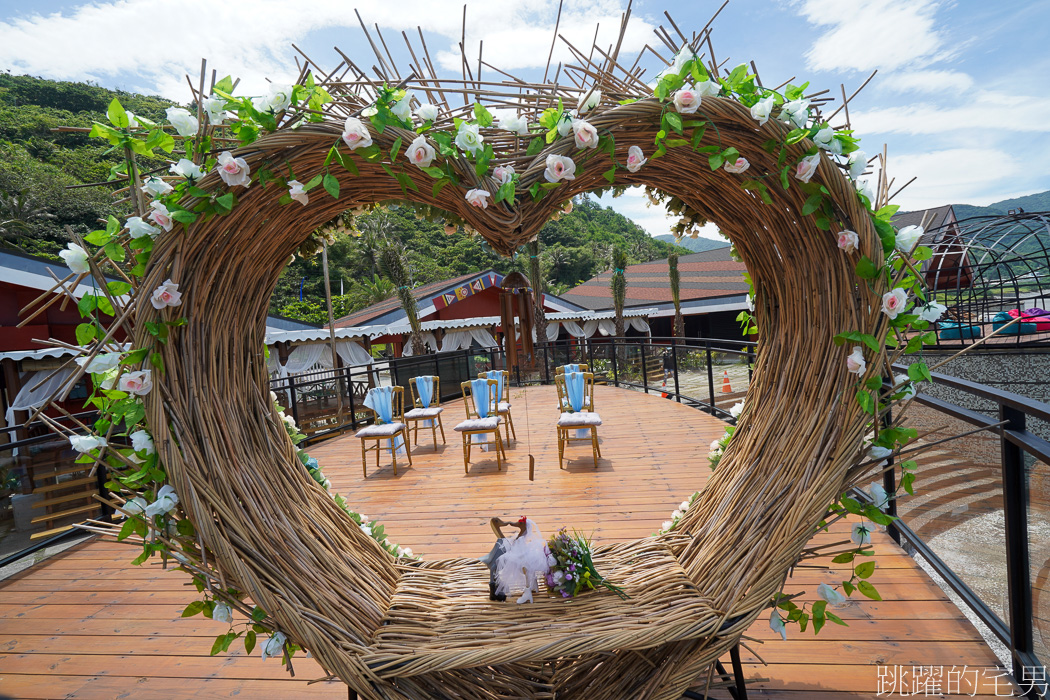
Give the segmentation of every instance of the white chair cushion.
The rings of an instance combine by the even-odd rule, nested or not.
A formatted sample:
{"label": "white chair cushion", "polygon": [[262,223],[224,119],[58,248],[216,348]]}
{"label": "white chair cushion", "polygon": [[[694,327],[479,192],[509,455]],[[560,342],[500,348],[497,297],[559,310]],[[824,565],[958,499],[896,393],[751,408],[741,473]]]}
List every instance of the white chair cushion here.
{"label": "white chair cushion", "polygon": [[435,417],[443,411],[443,407],[431,407],[429,408],[414,408],[410,410],[404,415],[407,420],[415,420],[431,418]]}
{"label": "white chair cushion", "polygon": [[509,412],[511,408],[511,403],[504,401],[500,401],[497,405],[497,413],[504,413]]}
{"label": "white chair cushion", "polygon": [[495,430],[502,420],[497,416],[489,416],[484,418],[480,418],[468,419],[455,426],[454,430],[459,432],[485,430]]}
{"label": "white chair cushion", "polygon": [[588,412],[578,412],[574,413],[562,413],[557,423],[558,427],[577,427],[598,426],[602,425],[602,420],[598,413]]}
{"label": "white chair cushion", "polygon": [[388,437],[393,435],[400,431],[404,428],[404,424],[399,422],[394,422],[389,424],[370,425],[362,429],[355,433],[355,437],[361,438],[374,437]]}

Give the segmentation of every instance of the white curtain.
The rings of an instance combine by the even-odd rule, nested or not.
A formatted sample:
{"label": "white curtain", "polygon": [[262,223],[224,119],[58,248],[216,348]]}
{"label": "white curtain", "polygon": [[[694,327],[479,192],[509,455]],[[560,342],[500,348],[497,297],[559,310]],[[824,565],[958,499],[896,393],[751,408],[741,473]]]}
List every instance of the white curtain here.
{"label": "white curtain", "polygon": [[[325,359],[330,364],[326,366],[331,366],[331,357],[328,345],[323,343],[314,343],[295,347],[290,353],[287,360],[280,372],[280,376],[284,377],[290,374],[299,374],[319,364],[324,365]],[[327,353],[328,357],[324,358]]]}
{"label": "white curtain", "polygon": [[560,330],[560,326],[559,322],[549,322],[546,329],[546,336],[547,340],[552,342],[558,339]]}
{"label": "white curtain", "polygon": [[17,426],[15,415],[17,411],[32,411],[44,405],[64,386],[73,372],[75,368],[64,368],[57,370],[41,370],[36,372],[22,374],[23,385],[12,401],[6,412],[6,421],[8,428]]}
{"label": "white curtain", "polygon": [[561,321],[561,324],[570,335],[574,337],[587,337],[593,333],[593,328],[596,327],[597,321],[586,322],[595,324],[590,333],[589,333],[575,321],[569,320]]}
{"label": "white curtain", "polygon": [[479,327],[469,329],[469,332],[472,338],[483,348],[497,347],[497,343],[493,335],[488,329]]}
{"label": "white curtain", "polygon": [[650,326],[644,318],[640,317],[636,317],[634,318],[628,319],[629,326],[640,332],[646,333],[650,331]]}
{"label": "white curtain", "polygon": [[351,366],[367,365],[373,363],[373,357],[359,343],[349,340],[344,340],[336,342],[336,350],[344,365]]}
{"label": "white curtain", "polygon": [[[438,346],[437,340],[432,332],[422,332],[421,335],[424,345],[429,347],[432,351],[437,352]],[[403,356],[411,356],[413,353],[411,338],[411,334],[407,334],[403,337],[405,338],[402,351]]]}
{"label": "white curtain", "polygon": [[469,348],[471,343],[471,336],[468,330],[457,330],[455,331],[447,331],[442,339],[441,344],[440,352],[448,352],[462,349]]}
{"label": "white curtain", "polygon": [[[615,336],[616,332],[616,325],[614,320],[610,319],[602,319],[598,321],[598,329],[602,336]],[[592,333],[589,335],[593,335],[593,331]]]}
{"label": "white curtain", "polygon": [[269,346],[269,356],[267,360],[267,365],[268,373],[272,376],[283,376],[279,356],[279,352],[276,346]]}

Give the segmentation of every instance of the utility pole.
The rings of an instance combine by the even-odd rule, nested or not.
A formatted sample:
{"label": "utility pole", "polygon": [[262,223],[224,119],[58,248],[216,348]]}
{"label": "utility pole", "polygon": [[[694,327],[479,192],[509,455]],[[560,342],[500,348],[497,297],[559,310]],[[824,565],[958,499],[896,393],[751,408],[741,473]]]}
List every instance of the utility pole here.
{"label": "utility pole", "polygon": [[[334,316],[331,296],[327,244],[323,242],[323,267],[325,287],[325,295],[327,306],[330,336],[330,347],[332,355],[333,369],[337,366],[339,358],[336,347],[336,341],[334,325]],[[341,378],[336,382],[337,412],[337,419],[340,426],[343,421],[343,404],[342,399],[344,384]]]}

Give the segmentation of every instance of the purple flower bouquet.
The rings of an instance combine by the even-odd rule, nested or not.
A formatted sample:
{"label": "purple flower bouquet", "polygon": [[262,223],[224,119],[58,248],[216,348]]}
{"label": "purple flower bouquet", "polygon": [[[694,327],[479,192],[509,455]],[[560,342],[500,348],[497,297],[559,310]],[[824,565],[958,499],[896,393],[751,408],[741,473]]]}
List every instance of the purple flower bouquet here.
{"label": "purple flower bouquet", "polygon": [[549,569],[546,575],[546,581],[548,588],[554,595],[569,598],[601,586],[615,593],[623,599],[629,598],[622,589],[610,583],[596,571],[592,558],[590,544],[585,537],[575,532],[570,536],[563,527],[547,543]]}

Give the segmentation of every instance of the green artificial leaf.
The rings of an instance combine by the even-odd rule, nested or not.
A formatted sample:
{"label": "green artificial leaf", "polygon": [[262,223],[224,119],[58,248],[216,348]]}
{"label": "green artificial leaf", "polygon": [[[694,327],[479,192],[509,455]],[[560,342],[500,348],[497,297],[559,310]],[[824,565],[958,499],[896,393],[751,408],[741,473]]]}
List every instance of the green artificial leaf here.
{"label": "green artificial leaf", "polygon": [[107,115],[111,123],[118,128],[127,128],[130,122],[127,113],[117,98],[114,98],[110,103],[107,110]]}
{"label": "green artificial leaf", "polygon": [[232,192],[228,192],[220,196],[216,197],[215,203],[227,211],[231,211],[236,204],[236,200],[235,196]]}
{"label": "green artificial leaf", "polygon": [[97,337],[97,329],[94,324],[86,323],[82,323],[77,325],[75,333],[78,345],[85,345]]}
{"label": "green artificial leaf", "polygon": [[334,199],[339,199],[340,187],[338,179],[330,173],[325,173],[323,177],[323,187],[328,194]]}
{"label": "green artificial leaf", "polygon": [[251,630],[246,633],[244,641],[244,646],[246,654],[251,654],[256,646],[257,634],[254,630]]}
{"label": "green artificial leaf", "polygon": [[147,548],[138,556],[132,560],[131,564],[137,566],[142,564],[150,558],[151,554],[151,550]]}
{"label": "green artificial leaf", "polygon": [[825,610],[825,615],[826,619],[831,621],[841,626],[847,626],[849,625],[840,618],[834,614],[829,611]]}
{"label": "green artificial leaf", "polygon": [[859,502],[852,498],[843,496],[840,501],[845,509],[852,514],[861,514],[863,510]]}
{"label": "green artificial leaf", "polygon": [[867,561],[860,564],[855,567],[855,572],[857,576],[863,579],[869,578],[875,572],[875,562],[871,561]]}
{"label": "green artificial leaf", "polygon": [[708,159],[710,170],[714,171],[721,167],[724,163],[724,159],[721,153],[715,153],[710,155]]}
{"label": "green artificial leaf", "polygon": [[171,214],[172,219],[185,225],[193,224],[197,220],[198,215],[186,209],[173,210]]}
{"label": "green artificial leaf", "polygon": [[480,102],[474,102],[474,114],[478,124],[482,127],[490,127],[493,123],[493,116]]}
{"label": "green artificial leaf", "polygon": [[99,246],[103,246],[110,242],[113,236],[108,232],[104,230],[97,230],[90,233],[84,237],[85,241],[93,245]]}
{"label": "green artificial leaf", "polygon": [[255,606],[251,613],[251,619],[255,622],[260,622],[266,618],[266,612],[261,607]]}
{"label": "green artificial leaf", "polygon": [[852,582],[847,581],[843,581],[842,584],[845,595],[850,596],[856,590],[856,586],[851,583]]}
{"label": "green artificial leaf", "polygon": [[123,262],[126,257],[125,249],[118,242],[112,241],[104,246],[104,251],[107,257],[115,262]]}
{"label": "green artificial leaf", "polygon": [[873,262],[866,256],[862,256],[856,266],[856,275],[862,279],[873,279],[878,276],[878,270]]}
{"label": "green artificial leaf", "polygon": [[614,165],[613,167],[603,173],[603,177],[611,184],[615,183],[616,166]]}
{"label": "green artificial leaf", "polygon": [[857,391],[856,398],[857,402],[865,413],[874,414],[875,402],[871,393],[866,390]]}
{"label": "green artificial leaf", "polygon": [[391,162],[395,161],[402,145],[402,139],[399,135],[395,140],[392,145],[390,154],[390,158]]}
{"label": "green artificial leaf", "polygon": [[817,193],[808,197],[802,208],[802,215],[809,215],[819,210],[823,202],[823,197]]}
{"label": "green artificial leaf", "polygon": [[132,285],[126,282],[114,280],[107,283],[107,290],[114,296],[119,297],[124,295],[131,291]]}
{"label": "green artificial leaf", "polygon": [[845,552],[836,556],[832,561],[839,564],[852,562],[856,555],[855,552]]}
{"label": "green artificial leaf", "polygon": [[92,294],[85,294],[78,302],[77,306],[81,316],[87,317],[98,308],[97,296]]}
{"label": "green artificial leaf", "polygon": [[677,133],[681,134],[683,130],[683,126],[681,116],[674,112],[667,112],[664,117],[668,125]]}
{"label": "green artificial leaf", "polygon": [[916,476],[914,472],[904,472],[901,477],[900,486],[910,495],[914,495],[914,483]]}
{"label": "green artificial leaf", "polygon": [[536,137],[531,140],[527,149],[526,154],[528,156],[535,156],[543,150],[546,141],[540,137]]}
{"label": "green artificial leaf", "polygon": [[863,580],[858,583],[857,588],[861,593],[870,599],[878,601],[882,600],[880,595],[872,584],[865,580]]}
{"label": "green artificial leaf", "polygon": [[181,615],[182,618],[191,617],[201,613],[205,608],[205,601],[198,600],[190,603],[184,610]]}
{"label": "green artificial leaf", "polygon": [[917,382],[922,381],[932,381],[932,375],[925,362],[917,362],[909,366],[907,372],[910,379]]}
{"label": "green artificial leaf", "polygon": [[[868,389],[873,391],[877,391],[881,389],[883,385],[883,380],[881,376],[875,376],[869,378],[865,383],[865,385]],[[875,349],[873,350],[877,351],[877,347],[872,349]]]}

